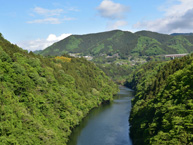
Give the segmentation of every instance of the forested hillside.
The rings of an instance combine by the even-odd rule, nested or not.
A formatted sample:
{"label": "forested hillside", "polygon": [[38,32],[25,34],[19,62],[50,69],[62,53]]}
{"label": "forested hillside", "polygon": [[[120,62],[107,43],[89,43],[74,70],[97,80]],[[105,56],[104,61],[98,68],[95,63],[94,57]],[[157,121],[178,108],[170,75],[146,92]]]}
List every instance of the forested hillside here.
{"label": "forested hillside", "polygon": [[134,74],[130,76],[130,77],[125,85],[131,87],[136,90],[136,96],[132,102],[133,106],[130,117],[130,122],[131,126],[130,130],[130,134],[133,140],[134,145],[145,145],[150,144],[154,145],[161,144],[174,145],[181,144],[192,145],[193,143],[193,84],[192,80],[193,76],[193,55],[189,56],[186,56],[180,59],[175,59],[171,61],[167,62],[152,62],[144,65],[140,69],[136,70]]}
{"label": "forested hillside", "polygon": [[3,37],[0,33],[0,144],[4,145],[8,145],[12,144],[17,145],[43,144],[48,145],[65,145],[71,132],[72,128],[79,124],[82,118],[93,108],[98,106],[104,101],[111,100],[113,95],[117,92],[117,86],[97,67],[92,63],[82,58],[72,58],[68,56],[54,57],[49,58],[33,54],[32,52],[28,53],[17,46],[12,44],[3,38]]}
{"label": "forested hillside", "polygon": [[190,36],[177,35],[177,36],[162,34],[157,33],[148,31],[141,31],[133,33],[126,31],[115,30],[113,31],[93,34],[81,35],[73,35],[56,43],[41,52],[37,52],[43,55],[61,55],[65,53],[75,53],[81,56],[87,56],[85,55],[94,56],[100,56],[105,54],[110,55],[118,54],[122,58],[127,58],[130,56],[148,56],[166,54],[189,53],[193,51],[193,36],[189,35]]}
{"label": "forested hillside", "polygon": [[146,31],[141,31],[133,33],[127,31],[115,30],[113,31],[83,35],[72,35],[60,41],[55,43],[49,47],[41,51],[35,51],[34,53],[46,56],[51,56],[67,54],[77,57],[84,57],[98,65],[105,73],[115,81],[119,83],[124,82],[128,75],[139,66],[144,63],[148,61],[156,60],[168,60],[171,58],[165,58],[164,54],[176,54],[189,53],[193,52],[193,35],[170,35],[162,34],[154,32]]}

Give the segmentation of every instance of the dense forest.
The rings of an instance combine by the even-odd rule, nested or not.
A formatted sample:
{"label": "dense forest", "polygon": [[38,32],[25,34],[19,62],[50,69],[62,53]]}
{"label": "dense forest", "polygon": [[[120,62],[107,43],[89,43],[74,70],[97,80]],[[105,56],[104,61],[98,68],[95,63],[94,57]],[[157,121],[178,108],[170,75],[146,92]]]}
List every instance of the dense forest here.
{"label": "dense forest", "polygon": [[130,73],[142,64],[151,61],[168,60],[171,58],[167,58],[163,55],[168,54],[176,54],[189,53],[193,52],[193,35],[189,34],[172,34],[170,35],[147,31],[141,31],[133,33],[126,31],[116,30],[111,31],[93,34],[79,35],[72,35],[60,41],[55,43],[42,51],[37,51],[33,52],[44,56],[59,56],[65,53],[69,54],[76,57],[84,57],[93,62],[105,72],[111,78],[118,83],[122,84],[126,79]]}
{"label": "dense forest", "polygon": [[134,145],[145,145],[150,144],[155,145],[159,144],[178,145],[182,144],[191,145],[193,144],[193,84],[192,80],[193,76],[193,53],[192,55],[186,56],[180,59],[175,59],[171,61],[166,62],[151,62],[146,64],[134,71],[134,73],[130,75],[125,85],[134,89],[136,92],[135,98],[132,101],[132,105],[133,105],[130,117],[130,136],[132,137]]}
{"label": "dense forest", "polygon": [[[183,144],[192,145],[193,141],[193,81],[193,54],[182,58],[169,61],[151,55],[155,55],[173,53],[190,53],[193,49],[193,35],[178,34],[168,35],[145,31],[133,33],[116,30],[97,34],[80,35],[74,35],[54,44],[43,51],[36,51],[41,54],[39,55],[23,50],[17,46],[12,44],[8,41],[0,33],[0,104],[0,144],[44,144],[48,145],[55,144],[62,145],[67,143],[71,131],[86,115],[92,108],[99,106],[103,102],[112,100],[114,95],[118,90],[117,86],[107,75],[121,82],[127,77],[126,86],[131,88],[137,91],[135,97],[132,101],[132,108],[129,120],[131,125],[130,132],[134,145],[143,145],[150,144],[154,145],[161,144],[172,144],[170,145]],[[77,53],[81,56],[86,55],[98,56],[92,60],[97,64],[90,62],[83,58],[76,58],[63,53]],[[133,61],[134,57],[142,56],[142,59]],[[132,64],[144,61],[147,60],[146,64],[140,63],[138,65]],[[116,57],[111,57],[117,53]]]}
{"label": "dense forest", "polygon": [[31,53],[33,52],[28,53],[17,46],[12,44],[3,38],[2,34],[0,34],[0,144],[7,145],[13,144],[15,145],[19,144],[26,145],[32,144],[61,145],[65,145],[71,132],[71,129],[78,125],[82,118],[93,108],[99,106],[102,102],[112,100],[113,95],[118,91],[117,85],[114,84],[97,66],[83,58],[75,58],[65,55],[58,57],[45,57]]}
{"label": "dense forest", "polygon": [[44,50],[40,52],[38,51],[36,52],[45,55],[61,55],[65,53],[75,53],[81,56],[85,56],[88,55],[96,57],[104,55],[108,55],[111,56],[115,54],[118,54],[120,58],[127,58],[130,56],[150,56],[157,55],[170,54],[189,53],[193,51],[193,35],[172,35],[160,34],[155,32],[145,31],[141,31],[133,33],[127,31],[115,30],[113,31],[105,32],[93,34],[81,35],[72,35],[67,38],[55,43]]}

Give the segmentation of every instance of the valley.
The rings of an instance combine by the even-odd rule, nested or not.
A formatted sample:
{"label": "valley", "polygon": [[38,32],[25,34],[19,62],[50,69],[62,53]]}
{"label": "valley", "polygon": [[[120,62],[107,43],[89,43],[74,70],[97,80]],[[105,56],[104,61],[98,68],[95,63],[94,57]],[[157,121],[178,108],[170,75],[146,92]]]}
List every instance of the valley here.
{"label": "valley", "polygon": [[148,31],[141,31],[133,33],[126,31],[114,30],[110,31],[99,33],[80,35],[72,35],[60,41],[55,43],[42,51],[35,52],[38,54],[46,56],[54,56],[67,54],[73,57],[82,57],[86,59],[95,63],[101,69],[110,77],[116,82],[123,85],[129,74],[142,65],[147,62],[152,61],[166,61],[174,59],[165,55],[174,54],[190,54],[193,50],[193,35],[173,35],[162,34],[154,32]]}
{"label": "valley", "polygon": [[0,115],[0,144],[6,145],[13,144],[44,144],[48,145],[50,144],[65,145],[67,142],[72,129],[79,124],[82,119],[88,114],[91,109],[100,106],[101,103],[113,100],[113,95],[117,93],[118,89],[117,85],[113,82],[97,67],[92,63],[80,58],[73,58],[61,57],[51,58],[38,56],[30,52],[25,51],[8,41],[0,34]]}
{"label": "valley", "polygon": [[137,0],[86,0],[82,1],[74,0],[52,0],[48,1],[40,0],[2,0],[0,6],[0,127],[0,145],[193,145],[193,16],[193,0]]}
{"label": "valley", "polygon": [[97,108],[93,109],[73,131],[70,137],[70,142],[69,140],[68,145],[79,145],[83,144],[102,145],[110,145],[114,144],[118,145],[132,145],[132,141],[128,134],[129,127],[128,122],[128,117],[130,113],[131,107],[131,99],[133,98],[134,92],[126,87],[121,86],[119,87],[120,91],[117,95],[114,96],[114,100],[111,103],[105,104]]}
{"label": "valley", "polygon": [[[82,44],[82,38],[77,45],[74,37],[65,39],[71,39],[69,44],[65,44],[67,40],[63,40],[47,48],[43,51],[37,51],[41,54],[35,54],[24,50],[16,45],[12,44],[0,34],[0,79],[1,127],[1,132],[0,142],[6,145],[11,144],[81,144],[81,142],[88,144],[87,135],[79,139],[79,134],[91,134],[90,131],[84,131],[82,125],[90,130],[98,124],[91,125],[87,124],[90,113],[94,112],[94,107],[99,109],[112,104],[116,107],[116,103],[121,104],[119,108],[124,110],[112,113],[112,109],[102,110],[100,114],[107,112],[106,117],[102,116],[99,120],[115,117],[112,122],[113,125],[124,119],[124,121],[121,125],[127,126],[127,131],[120,133],[124,136],[123,140],[113,140],[115,142],[129,143],[135,145],[142,144],[187,144],[191,145],[193,141],[192,134],[193,121],[192,106],[192,69],[193,57],[191,53],[193,49],[189,36],[174,36],[145,32],[137,32],[138,43],[131,52],[120,50],[115,53],[113,48],[112,53],[101,52],[91,53],[95,46],[87,52],[83,52],[75,51],[81,41]],[[115,96],[119,89],[116,83],[123,85],[135,91],[135,96],[132,100],[124,97],[117,100]],[[108,38],[108,42],[112,38],[122,39],[121,35],[135,35],[128,32],[116,31],[101,33],[99,38]],[[149,48],[153,43],[157,43],[160,47],[170,42],[171,51],[166,52],[156,47],[151,48],[154,55],[150,53]],[[66,54],[54,49],[59,43],[63,43],[74,50]],[[116,129],[122,126],[115,126],[115,131],[108,131],[113,129],[112,125],[105,131],[98,134],[112,132],[114,135]],[[157,41],[149,38],[141,39],[141,35],[154,36]],[[109,140],[101,139],[103,140],[96,140],[95,144],[99,144],[98,141],[108,145]],[[83,36],[91,41],[94,34]],[[128,96],[133,97],[134,94],[126,91]],[[120,94],[125,91],[122,87]],[[104,51],[108,51],[108,48],[104,47]],[[49,56],[44,55],[50,51]],[[127,140],[130,136],[132,140]],[[109,33],[114,34],[110,37]],[[130,123],[130,132],[128,126]],[[126,111],[124,114],[119,113]],[[169,37],[171,39],[166,41]],[[130,108],[127,108],[129,104]],[[126,134],[127,132],[131,135]]]}

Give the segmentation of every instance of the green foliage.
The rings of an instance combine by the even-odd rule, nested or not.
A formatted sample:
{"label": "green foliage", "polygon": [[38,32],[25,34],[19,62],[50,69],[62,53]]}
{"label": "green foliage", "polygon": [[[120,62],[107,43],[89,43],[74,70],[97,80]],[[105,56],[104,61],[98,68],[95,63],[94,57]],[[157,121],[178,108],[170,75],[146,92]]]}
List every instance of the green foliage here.
{"label": "green foliage", "polygon": [[[74,35],[67,38],[54,44],[41,52],[40,54],[45,55],[62,55],[61,52],[66,51],[64,52],[71,53],[80,53],[83,55],[90,55],[97,56],[100,54],[108,53],[110,52],[113,54],[117,53],[119,50],[121,55],[128,55],[130,51],[136,45],[138,36],[136,34],[136,36],[129,32],[125,32],[117,30],[114,31],[112,31],[94,34],[82,35]],[[58,49],[59,47],[60,51],[59,52],[55,52],[53,51],[57,48]],[[69,47],[73,47],[75,49],[69,49]],[[74,46],[76,43],[76,49]],[[73,42],[71,41],[73,38]]]}
{"label": "green foliage", "polygon": [[131,129],[130,135],[133,139],[134,144],[142,144],[140,145],[150,144],[154,145],[161,144],[192,144],[193,140],[193,113],[192,109],[193,84],[191,80],[193,77],[193,55],[187,56],[180,59],[175,59],[169,62],[159,62],[149,63],[143,66],[139,69],[128,79],[127,86],[132,86],[136,91],[136,96],[132,102],[133,106],[130,117]]}
{"label": "green foliage", "polygon": [[29,145],[30,144],[40,144],[51,145],[55,144],[60,145],[65,145],[71,132],[72,128],[79,124],[81,120],[92,108],[96,107],[104,101],[107,100],[111,100],[113,95],[117,92],[117,86],[97,67],[92,63],[82,58],[72,58],[70,62],[59,61],[53,58],[44,57],[27,52],[5,40],[1,35],[0,37],[0,144],[4,145],[15,144]]}
{"label": "green foliage", "polygon": [[113,64],[98,65],[98,67],[104,71],[106,75],[111,77],[114,81],[120,84],[123,84],[126,79],[131,72],[136,69],[136,67],[132,67],[128,64],[120,65],[115,64],[117,63],[111,63]]}
{"label": "green foliage", "polygon": [[190,43],[187,39],[182,36],[175,36],[174,38],[170,39],[167,43],[168,46],[176,50],[178,54],[179,53],[186,53],[189,52],[185,49],[188,47],[189,47],[193,46],[193,44]]}
{"label": "green foliage", "polygon": [[145,36],[140,36],[142,37],[139,37],[137,45],[131,52],[131,53],[135,53],[139,55],[147,55],[149,56],[161,54],[166,54],[166,52],[161,49],[163,48],[160,48],[161,44],[161,43],[156,40]]}
{"label": "green foliage", "polygon": [[67,51],[68,50],[72,50],[78,48],[79,44],[81,43],[81,39],[78,39],[73,36],[69,38],[69,41],[67,45],[66,46]]}
{"label": "green foliage", "polygon": [[92,50],[92,54],[94,54],[94,55],[100,52],[102,48],[103,50],[104,48],[104,44],[101,44],[99,45]]}
{"label": "green foliage", "polygon": [[91,55],[97,57],[102,54],[106,54],[110,53],[112,55],[117,53],[124,58],[128,58],[130,56],[147,56],[167,54],[188,53],[193,52],[193,46],[192,35],[188,36],[174,36],[162,34],[146,31],[142,31],[134,33],[129,32],[125,31],[116,30],[112,31],[94,34],[82,35],[73,35],[69,37],[54,44],[41,52],[37,54],[48,55],[61,55],[64,53],[79,53],[82,55]]}
{"label": "green foliage", "polygon": [[6,61],[10,62],[11,60],[11,59],[8,54],[4,51],[3,50],[1,46],[0,47],[0,58],[2,61]]}
{"label": "green foliage", "polygon": [[[122,82],[125,80],[126,76],[130,74],[135,69],[136,65],[140,65],[144,63],[144,60],[151,61],[157,61],[167,59],[162,55],[169,54],[189,53],[193,52],[193,35],[187,36],[174,36],[147,31],[142,31],[133,33],[126,31],[115,30],[113,31],[105,32],[93,34],[81,35],[73,35],[52,45],[39,53],[40,52],[36,52],[45,56],[51,55],[49,56],[53,56],[57,55],[60,56],[66,53],[71,53],[78,56],[92,56],[92,61],[97,64],[99,64],[100,68],[109,76],[114,80],[118,82]],[[131,61],[126,65],[120,66],[117,60],[126,60]],[[137,58],[141,59],[143,61],[136,61]],[[167,58],[168,60],[171,58]]]}

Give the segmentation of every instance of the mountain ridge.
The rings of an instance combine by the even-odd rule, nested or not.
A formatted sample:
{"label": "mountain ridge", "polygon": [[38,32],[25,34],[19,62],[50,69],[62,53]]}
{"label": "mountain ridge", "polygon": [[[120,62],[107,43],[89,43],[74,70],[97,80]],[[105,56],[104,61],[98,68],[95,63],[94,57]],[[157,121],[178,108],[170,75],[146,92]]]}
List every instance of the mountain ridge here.
{"label": "mountain ridge", "polygon": [[175,36],[178,35],[191,36],[193,35],[193,33],[173,33],[169,35]]}
{"label": "mountain ridge", "polygon": [[111,31],[104,32],[79,35],[72,35],[62,40],[57,42],[40,52],[41,55],[61,55],[65,53],[77,53],[81,56],[88,56],[86,55],[95,56],[99,56],[104,54],[111,55],[117,54],[123,58],[127,58],[130,56],[149,56],[165,54],[170,54],[189,53],[193,51],[193,36],[182,36],[180,35],[174,36],[166,34],[161,34],[156,32],[146,31],[145,30],[133,33],[128,31],[115,30]]}

